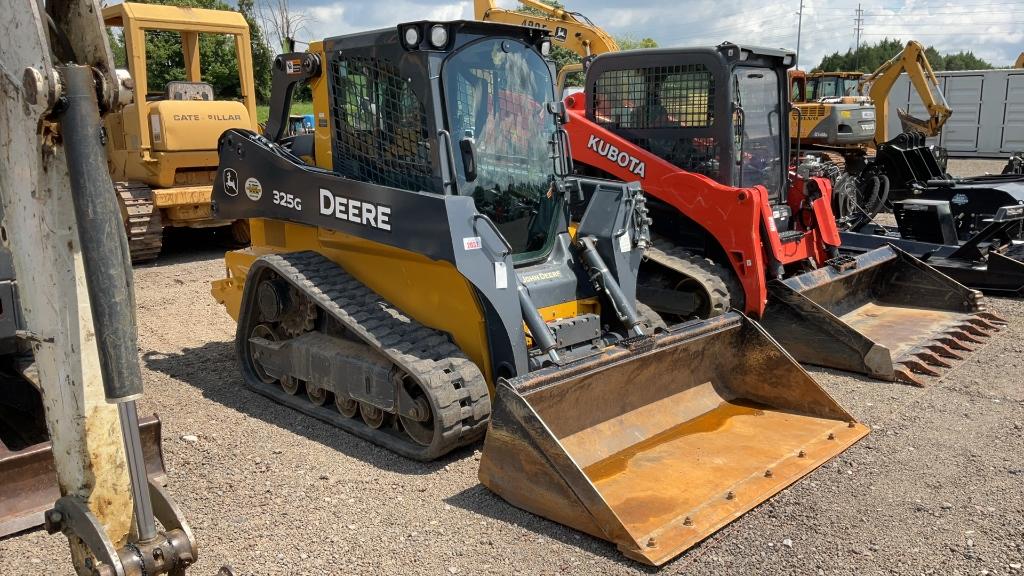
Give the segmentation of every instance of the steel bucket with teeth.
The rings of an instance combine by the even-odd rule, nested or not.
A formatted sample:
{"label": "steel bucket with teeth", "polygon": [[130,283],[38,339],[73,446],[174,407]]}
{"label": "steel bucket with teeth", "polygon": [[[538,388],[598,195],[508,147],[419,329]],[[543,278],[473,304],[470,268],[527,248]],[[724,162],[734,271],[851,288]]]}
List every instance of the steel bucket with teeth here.
{"label": "steel bucket with teeth", "polygon": [[942,368],[948,368],[1005,324],[1004,320],[986,311],[981,293],[960,284],[891,244],[857,256],[844,256],[831,261],[829,266],[769,284],[768,307],[762,319],[763,326],[800,362],[867,374],[874,378],[923,386],[922,376],[940,376]]}

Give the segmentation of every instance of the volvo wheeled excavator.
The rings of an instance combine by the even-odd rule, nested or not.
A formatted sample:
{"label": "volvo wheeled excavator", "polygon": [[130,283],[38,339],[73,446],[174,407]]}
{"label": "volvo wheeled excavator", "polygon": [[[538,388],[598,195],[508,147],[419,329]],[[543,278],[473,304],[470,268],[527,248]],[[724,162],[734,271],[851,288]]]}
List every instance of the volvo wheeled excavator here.
{"label": "volvo wheeled excavator", "polygon": [[[555,97],[549,35],[541,29],[487,23],[422,21],[312,42],[307,52],[282,54],[275,61],[271,110],[265,134],[230,129],[222,136],[213,207],[221,218],[251,218],[253,246],[226,254],[227,277],[213,283],[213,295],[237,321],[236,349],[245,387],[404,456],[426,461],[485,438],[479,473],[483,484],[514,505],[615,543],[627,556],[652,565],[666,562],[857,441],[868,432],[822,390],[759,326],[736,312],[667,328],[657,314],[635,300],[636,279],[650,227],[644,193],[634,184],[571,176],[564,105]],[[298,83],[308,83],[313,95],[314,133],[285,135],[291,95]]]}

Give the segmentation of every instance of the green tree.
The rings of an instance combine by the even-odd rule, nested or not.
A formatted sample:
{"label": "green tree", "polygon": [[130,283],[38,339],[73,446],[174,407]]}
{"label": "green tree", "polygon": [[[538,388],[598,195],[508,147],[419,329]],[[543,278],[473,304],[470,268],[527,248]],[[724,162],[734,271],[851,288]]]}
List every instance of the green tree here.
{"label": "green tree", "polygon": [[658,46],[657,42],[652,38],[648,37],[637,39],[629,35],[625,35],[614,38],[622,51],[640,49],[657,48]]}
{"label": "green tree", "polygon": [[238,11],[244,16],[249,26],[254,72],[254,80],[257,103],[268,103],[270,99],[272,66],[274,56],[267,42],[264,31],[258,22],[257,11],[254,0],[237,0]]}
{"label": "green tree", "polygon": [[[814,71],[852,71],[871,72],[896,55],[905,47],[905,43],[897,39],[886,38],[874,44],[863,45],[856,50],[848,50],[844,53],[836,52],[823,58]],[[925,55],[932,66],[935,70],[952,70],[985,69],[993,68],[991,64],[977,57],[971,52],[959,52],[955,54],[940,54],[934,47],[928,46],[925,51]]]}

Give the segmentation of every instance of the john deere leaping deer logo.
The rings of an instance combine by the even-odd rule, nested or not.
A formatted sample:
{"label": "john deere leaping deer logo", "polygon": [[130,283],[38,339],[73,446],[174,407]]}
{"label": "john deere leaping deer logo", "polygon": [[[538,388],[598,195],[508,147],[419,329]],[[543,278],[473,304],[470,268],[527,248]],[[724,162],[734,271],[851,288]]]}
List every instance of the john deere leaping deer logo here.
{"label": "john deere leaping deer logo", "polygon": [[223,174],[223,188],[226,195],[233,197],[238,195],[238,179],[236,171],[233,169],[227,168]]}

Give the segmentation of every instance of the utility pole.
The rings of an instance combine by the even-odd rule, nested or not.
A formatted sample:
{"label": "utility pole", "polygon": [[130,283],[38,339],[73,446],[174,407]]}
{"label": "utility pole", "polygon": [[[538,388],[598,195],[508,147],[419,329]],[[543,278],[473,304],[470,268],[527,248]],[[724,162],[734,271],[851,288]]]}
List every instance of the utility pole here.
{"label": "utility pole", "polygon": [[794,68],[799,69],[800,45],[801,41],[802,23],[802,17],[804,6],[804,0],[800,0],[800,4],[798,13],[798,30],[797,39],[796,54],[795,59]]}
{"label": "utility pole", "polygon": [[860,3],[859,3],[855,13],[855,46],[854,50],[855,60],[855,66],[859,65],[858,59],[859,57],[859,51],[861,35],[863,31],[863,24],[864,20],[863,16],[864,12]]}

